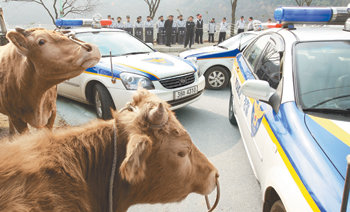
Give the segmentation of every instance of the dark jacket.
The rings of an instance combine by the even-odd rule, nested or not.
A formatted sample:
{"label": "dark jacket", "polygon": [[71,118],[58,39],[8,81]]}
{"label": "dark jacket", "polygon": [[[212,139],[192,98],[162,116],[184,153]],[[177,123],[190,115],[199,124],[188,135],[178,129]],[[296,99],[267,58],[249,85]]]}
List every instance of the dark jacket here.
{"label": "dark jacket", "polygon": [[186,24],[186,33],[190,34],[194,34],[195,24],[193,21],[189,22],[191,21],[187,21]]}
{"label": "dark jacket", "polygon": [[196,23],[196,28],[199,29],[203,29],[203,20],[197,20]]}
{"label": "dark jacket", "polygon": [[167,32],[171,32],[172,30],[173,21],[172,21],[168,19],[167,19],[164,24],[164,27]]}

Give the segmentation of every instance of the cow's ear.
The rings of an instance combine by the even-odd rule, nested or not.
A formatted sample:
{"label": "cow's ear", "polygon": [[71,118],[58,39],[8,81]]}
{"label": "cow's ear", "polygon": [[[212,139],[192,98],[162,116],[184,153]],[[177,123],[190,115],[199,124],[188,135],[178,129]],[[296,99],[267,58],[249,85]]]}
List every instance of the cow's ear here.
{"label": "cow's ear", "polygon": [[132,135],[129,139],[126,150],[126,156],[120,167],[120,173],[123,179],[127,180],[130,184],[135,184],[143,180],[145,176],[146,166],[146,161],[150,154],[152,149],[152,142],[148,136],[137,134],[139,135]]}
{"label": "cow's ear", "polygon": [[7,33],[7,37],[17,48],[20,54],[27,55],[29,50],[28,49],[28,40],[26,36],[25,36],[23,32],[16,31],[12,31]]}

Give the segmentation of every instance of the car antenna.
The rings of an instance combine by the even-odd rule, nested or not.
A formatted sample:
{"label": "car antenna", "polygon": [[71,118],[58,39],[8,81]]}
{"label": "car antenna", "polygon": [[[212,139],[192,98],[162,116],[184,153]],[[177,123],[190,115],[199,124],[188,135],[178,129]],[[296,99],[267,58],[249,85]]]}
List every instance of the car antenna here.
{"label": "car antenna", "polygon": [[110,58],[110,64],[111,68],[112,78],[111,80],[114,85],[116,82],[116,78],[114,76],[113,69],[112,54],[110,49],[110,56],[109,54]]}
{"label": "car antenna", "polygon": [[344,188],[343,196],[341,206],[341,212],[346,212],[347,208],[348,200],[349,196],[350,184],[350,155],[347,155],[346,159],[347,161],[347,170],[345,179]]}

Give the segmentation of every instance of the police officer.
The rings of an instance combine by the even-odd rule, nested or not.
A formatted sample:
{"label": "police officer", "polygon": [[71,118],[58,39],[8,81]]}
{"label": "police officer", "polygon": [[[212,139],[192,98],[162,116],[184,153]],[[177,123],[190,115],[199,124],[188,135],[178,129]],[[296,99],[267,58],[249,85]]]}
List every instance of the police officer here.
{"label": "police officer", "polygon": [[158,19],[158,21],[156,25],[157,31],[157,42],[158,44],[162,44],[166,43],[164,41],[165,34],[164,33],[164,17],[162,16],[161,15]]}
{"label": "police officer", "polygon": [[135,37],[140,38],[138,39],[143,40],[143,28],[142,17],[140,16],[138,16],[136,21],[134,25]]}
{"label": "police officer", "polygon": [[249,31],[253,31],[254,30],[253,23],[253,17],[249,17],[248,21],[249,19],[247,30]]}
{"label": "police officer", "polygon": [[203,44],[203,24],[202,15],[200,14],[198,14],[198,19],[196,21],[196,36],[195,40],[198,44],[200,44],[198,43]]}
{"label": "police officer", "polygon": [[214,43],[214,35],[216,31],[216,27],[215,18],[211,18],[213,19],[209,22],[208,29],[208,40],[209,44],[210,42]]}
{"label": "police officer", "polygon": [[218,42],[220,43],[226,39],[226,32],[228,31],[229,25],[226,21],[226,17],[225,16],[220,24],[220,29],[219,40]]}
{"label": "police officer", "polygon": [[172,47],[171,46],[171,39],[173,24],[173,16],[171,15],[169,15],[167,20],[165,21],[164,26],[166,34],[166,46]]}
{"label": "police officer", "polygon": [[238,29],[237,35],[238,34],[242,32],[244,32],[245,23],[244,16],[241,16],[240,21],[239,19],[236,23],[236,26]]}
{"label": "police officer", "polygon": [[121,17],[117,17],[117,22],[114,24],[114,28],[121,29],[125,28],[124,27],[124,24],[122,22],[122,18]]}
{"label": "police officer", "polygon": [[193,21],[193,16],[190,16],[187,21],[186,24],[186,35],[184,47],[186,48],[188,44],[190,49],[193,42],[194,33],[195,29],[195,23]]}
{"label": "police officer", "polygon": [[144,22],[145,34],[145,42],[149,43],[153,43],[153,21],[151,17],[149,16],[147,16],[147,19],[145,23]]}
{"label": "police officer", "polygon": [[177,22],[177,40],[178,44],[184,44],[185,38],[186,25],[186,21],[183,19],[183,15],[179,15]]}
{"label": "police officer", "polygon": [[128,32],[129,34],[133,35],[134,31],[133,33],[133,24],[131,22],[130,17],[128,14],[126,17],[127,20],[124,24],[124,30]]}

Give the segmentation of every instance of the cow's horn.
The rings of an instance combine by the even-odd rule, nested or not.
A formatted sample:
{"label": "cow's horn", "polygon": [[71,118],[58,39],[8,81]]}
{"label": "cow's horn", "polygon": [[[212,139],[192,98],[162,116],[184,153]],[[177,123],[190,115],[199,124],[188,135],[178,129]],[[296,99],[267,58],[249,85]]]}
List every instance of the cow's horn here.
{"label": "cow's horn", "polygon": [[158,103],[160,104],[156,107],[150,110],[148,118],[150,123],[153,125],[158,125],[158,126],[162,125],[166,123],[168,118],[168,115],[163,103]]}
{"label": "cow's horn", "polygon": [[20,33],[25,36],[28,36],[29,34],[25,29],[18,27],[15,28],[16,32]]}

